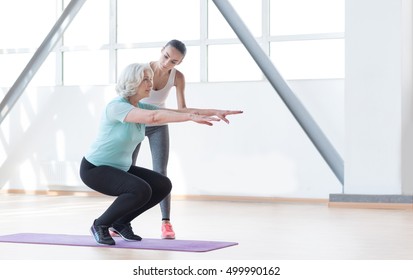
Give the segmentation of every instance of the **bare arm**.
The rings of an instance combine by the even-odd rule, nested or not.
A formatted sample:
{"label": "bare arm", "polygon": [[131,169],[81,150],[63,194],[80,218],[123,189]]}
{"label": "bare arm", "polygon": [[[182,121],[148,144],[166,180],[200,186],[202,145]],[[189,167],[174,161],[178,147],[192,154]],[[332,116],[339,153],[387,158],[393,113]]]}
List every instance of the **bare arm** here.
{"label": "bare arm", "polygon": [[176,91],[177,105],[178,109],[183,109],[187,108],[185,98],[185,78],[183,74],[180,71],[176,70],[175,83]]}
{"label": "bare arm", "polygon": [[177,110],[160,109],[158,110],[147,110],[138,108],[134,108],[126,116],[124,121],[127,122],[139,123],[157,125],[169,123],[182,122],[191,121],[212,126],[214,121],[219,121],[219,118],[211,116],[205,116],[201,115],[193,114],[189,112],[181,112]]}
{"label": "bare arm", "polygon": [[215,116],[229,124],[229,120],[225,116],[236,114],[240,114],[244,112],[243,111],[237,110],[229,110],[209,109],[189,108],[183,108],[176,111],[182,112],[191,113],[191,114],[207,116]]}

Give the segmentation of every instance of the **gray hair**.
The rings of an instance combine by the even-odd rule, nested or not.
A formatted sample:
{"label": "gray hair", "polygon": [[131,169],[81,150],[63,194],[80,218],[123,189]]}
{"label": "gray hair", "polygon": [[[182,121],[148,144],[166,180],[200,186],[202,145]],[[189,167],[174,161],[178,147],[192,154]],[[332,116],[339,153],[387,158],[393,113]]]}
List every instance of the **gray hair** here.
{"label": "gray hair", "polygon": [[144,76],[144,71],[149,71],[153,77],[153,72],[149,64],[145,63],[146,64],[140,63],[134,63],[125,67],[118,79],[116,87],[116,92],[121,96],[126,98],[135,95],[136,89],[142,81]]}

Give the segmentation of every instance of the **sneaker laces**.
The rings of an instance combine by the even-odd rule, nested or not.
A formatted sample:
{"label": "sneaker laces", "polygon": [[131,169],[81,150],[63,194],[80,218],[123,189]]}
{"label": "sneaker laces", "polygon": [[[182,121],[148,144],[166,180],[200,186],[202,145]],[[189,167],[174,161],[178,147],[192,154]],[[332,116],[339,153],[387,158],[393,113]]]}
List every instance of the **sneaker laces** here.
{"label": "sneaker laces", "polygon": [[122,224],[124,225],[117,224],[114,224],[112,227],[122,238],[132,240],[141,240],[142,238],[134,233],[132,227],[130,223],[126,224]]}
{"label": "sneaker laces", "polygon": [[121,232],[123,236],[128,237],[132,237],[136,236],[133,231],[132,227],[130,223],[129,223],[125,225]]}

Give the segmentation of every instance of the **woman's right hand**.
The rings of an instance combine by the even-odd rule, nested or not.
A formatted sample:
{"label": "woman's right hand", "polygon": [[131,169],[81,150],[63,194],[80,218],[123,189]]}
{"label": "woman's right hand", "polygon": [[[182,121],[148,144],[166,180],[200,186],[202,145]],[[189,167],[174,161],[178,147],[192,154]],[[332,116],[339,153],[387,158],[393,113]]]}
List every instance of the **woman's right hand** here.
{"label": "woman's right hand", "polygon": [[190,119],[195,122],[201,124],[206,124],[204,125],[212,126],[213,124],[213,122],[219,122],[220,120],[220,118],[212,116],[208,116],[195,114],[190,114]]}

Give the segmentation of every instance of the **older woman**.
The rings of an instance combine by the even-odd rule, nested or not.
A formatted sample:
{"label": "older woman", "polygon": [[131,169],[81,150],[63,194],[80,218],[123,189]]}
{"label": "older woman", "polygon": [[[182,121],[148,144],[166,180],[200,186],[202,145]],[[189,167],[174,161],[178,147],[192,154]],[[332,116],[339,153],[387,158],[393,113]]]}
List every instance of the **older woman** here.
{"label": "older woman", "polygon": [[[82,160],[80,168],[80,176],[83,182],[90,188],[103,194],[117,197],[100,217],[94,220],[90,230],[97,243],[105,245],[114,245],[115,243],[109,232],[109,228],[128,241],[140,241],[141,237],[134,233],[130,223],[141,214],[157,204],[171,192],[172,184],[167,177],[157,172],[132,165],[132,154],[137,144],[145,138],[145,124],[161,124],[173,122],[180,122],[193,121],[201,124],[212,125],[212,122],[219,121],[219,117],[183,112],[177,110],[161,109],[156,106],[139,102],[143,98],[148,97],[152,87],[153,72],[149,65],[135,63],[126,67],[119,78],[116,89],[119,96],[110,101],[103,113],[98,134],[89,151]],[[231,114],[241,113],[241,111],[227,111]]]}

